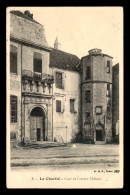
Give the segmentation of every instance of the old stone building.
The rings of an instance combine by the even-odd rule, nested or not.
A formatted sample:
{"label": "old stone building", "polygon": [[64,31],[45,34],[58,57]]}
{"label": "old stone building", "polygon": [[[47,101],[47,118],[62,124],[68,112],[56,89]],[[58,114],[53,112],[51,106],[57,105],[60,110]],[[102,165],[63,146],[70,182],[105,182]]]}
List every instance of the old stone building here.
{"label": "old stone building", "polygon": [[100,49],[93,49],[89,51],[89,55],[85,56],[80,60],[77,56],[60,50],[60,44],[57,37],[54,44],[54,48],[49,47],[45,35],[44,26],[35,21],[32,14],[28,11],[23,12],[17,11],[11,11],[10,14],[10,124],[11,140],[17,140],[17,144],[38,141],[45,141],[70,142],[77,140],[78,136],[82,137],[82,141],[88,141],[92,143],[96,143],[101,141],[104,143],[112,141],[112,57],[102,53]]}
{"label": "old stone building", "polygon": [[[33,19],[32,15],[28,10],[24,13],[17,11],[11,11],[10,16],[10,94],[11,130],[11,138],[16,138],[18,142],[39,141],[45,140],[48,141],[59,141],[70,142],[74,137],[79,128],[79,110],[80,89],[79,91],[80,76],[75,67],[80,61],[78,57],[58,50],[59,43],[58,42],[58,38],[55,43],[55,49],[48,46],[44,32],[44,27]],[[73,79],[74,83],[70,81]]]}
{"label": "old stone building", "polygon": [[82,134],[84,138],[85,139],[95,143],[96,141],[111,142],[112,140],[112,57],[108,55],[101,53],[103,52],[99,49],[93,49],[89,51],[89,55],[86,56],[81,59],[81,63],[80,67],[81,71],[81,91],[82,91],[81,95],[82,95],[81,99],[82,107],[81,105],[82,115]]}
{"label": "old stone building", "polygon": [[[45,37],[44,30],[43,26],[37,22],[33,20],[33,17],[28,10],[24,13],[17,11],[12,11],[10,14],[10,68],[10,72],[11,94],[10,98],[11,110],[11,132],[17,132],[17,138],[18,142],[23,141],[25,142],[29,140],[52,140],[52,85],[54,81],[51,71],[49,68],[49,58],[51,49],[48,45]],[[16,94],[16,80],[20,81],[19,82],[18,92]]]}
{"label": "old stone building", "polygon": [[112,81],[113,85],[112,92],[112,112],[113,118],[112,122],[113,132],[113,136],[114,142],[119,142],[119,63],[115,65],[114,65],[112,69]]}
{"label": "old stone building", "polygon": [[75,139],[77,133],[79,132],[80,128],[80,114],[81,110],[80,105],[80,74],[76,67],[80,62],[79,58],[77,56],[61,51],[58,46],[54,44],[54,47],[58,49],[53,49],[50,54],[50,67],[51,67],[53,71],[53,75],[55,79],[55,83],[53,86],[53,124],[54,138],[62,137],[60,138],[62,138],[64,142],[70,142]]}

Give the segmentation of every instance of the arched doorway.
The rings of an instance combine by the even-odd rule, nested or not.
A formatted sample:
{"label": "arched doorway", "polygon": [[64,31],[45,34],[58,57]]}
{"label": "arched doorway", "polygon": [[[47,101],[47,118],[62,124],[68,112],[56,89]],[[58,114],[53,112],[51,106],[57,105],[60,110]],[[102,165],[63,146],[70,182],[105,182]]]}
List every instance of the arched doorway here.
{"label": "arched doorway", "polygon": [[33,108],[30,114],[30,140],[34,140],[39,141],[45,140],[45,114],[42,108],[38,107],[34,107],[36,108]]}

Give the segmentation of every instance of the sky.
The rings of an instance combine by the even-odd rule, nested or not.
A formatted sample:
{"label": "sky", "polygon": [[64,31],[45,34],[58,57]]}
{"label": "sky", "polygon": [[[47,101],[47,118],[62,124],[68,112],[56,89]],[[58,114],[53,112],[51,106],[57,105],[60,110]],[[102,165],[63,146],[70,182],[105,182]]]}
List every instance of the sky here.
{"label": "sky", "polygon": [[44,25],[46,38],[49,46],[54,47],[54,42],[58,33],[58,39],[61,46],[61,50],[76,55],[81,59],[81,57],[88,55],[88,52],[90,49],[97,48],[101,49],[103,53],[107,54],[113,57],[113,66],[117,63],[123,64],[123,7],[16,7],[11,9],[15,10],[19,10],[23,12],[26,10],[30,10],[33,15],[33,19]]}

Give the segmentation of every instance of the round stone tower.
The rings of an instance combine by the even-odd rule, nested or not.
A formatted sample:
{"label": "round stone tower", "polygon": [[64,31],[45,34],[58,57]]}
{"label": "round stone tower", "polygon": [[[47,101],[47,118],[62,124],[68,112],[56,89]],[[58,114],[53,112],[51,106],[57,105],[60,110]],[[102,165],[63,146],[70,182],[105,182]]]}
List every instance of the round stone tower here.
{"label": "round stone tower", "polygon": [[84,141],[86,141],[96,143],[102,143],[111,142],[112,140],[112,57],[108,55],[104,54],[103,54],[101,49],[94,48],[94,49],[88,51],[89,55],[86,56],[81,59],[81,89],[82,101],[81,99],[82,107],[82,133]]}

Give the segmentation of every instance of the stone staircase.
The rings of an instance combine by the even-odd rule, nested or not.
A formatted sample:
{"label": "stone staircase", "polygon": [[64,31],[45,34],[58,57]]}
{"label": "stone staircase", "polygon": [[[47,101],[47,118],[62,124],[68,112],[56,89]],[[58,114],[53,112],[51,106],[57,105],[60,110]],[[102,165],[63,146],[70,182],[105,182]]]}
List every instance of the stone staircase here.
{"label": "stone staircase", "polygon": [[64,143],[53,142],[45,141],[31,141],[27,143],[26,142],[23,148],[27,149],[28,147],[28,149],[31,148],[36,149],[43,148],[58,147],[62,146],[66,146],[66,144]]}
{"label": "stone staircase", "polygon": [[107,143],[104,141],[95,141],[95,145],[105,145]]}

